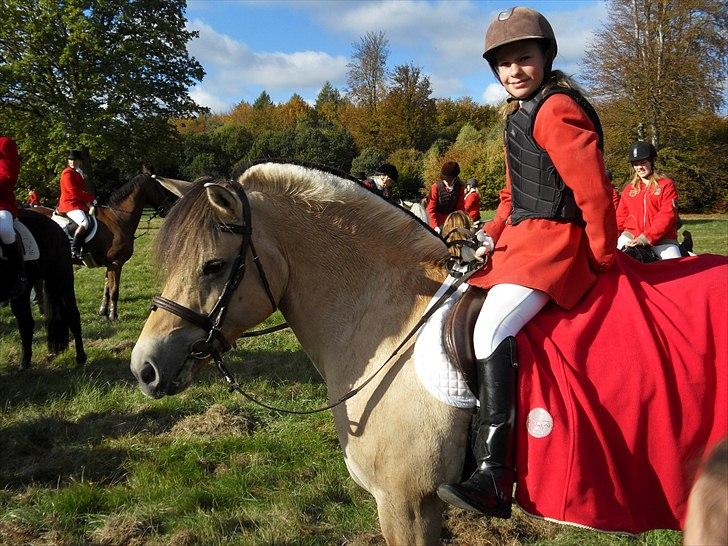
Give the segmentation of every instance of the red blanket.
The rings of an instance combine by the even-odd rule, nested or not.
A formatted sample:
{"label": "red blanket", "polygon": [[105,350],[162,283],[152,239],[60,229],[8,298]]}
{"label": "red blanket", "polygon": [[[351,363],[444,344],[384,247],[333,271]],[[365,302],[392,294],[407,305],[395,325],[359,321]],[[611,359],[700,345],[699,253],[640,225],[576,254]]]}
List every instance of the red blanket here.
{"label": "red blanket", "polygon": [[687,500],[698,462],[709,448],[728,433],[728,257],[705,255],[643,265],[621,254],[614,269],[605,274],[577,307],[568,311],[550,305],[518,335],[520,390],[516,435],[518,480],[516,499],[526,513],[603,530],[637,533],[656,528],[681,529],[684,522]]}

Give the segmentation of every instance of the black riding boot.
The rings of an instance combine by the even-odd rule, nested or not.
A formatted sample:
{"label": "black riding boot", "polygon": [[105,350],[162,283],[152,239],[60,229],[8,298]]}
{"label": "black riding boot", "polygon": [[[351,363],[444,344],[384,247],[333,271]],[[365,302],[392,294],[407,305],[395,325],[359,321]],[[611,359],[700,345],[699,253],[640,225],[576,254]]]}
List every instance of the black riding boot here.
{"label": "black riding boot", "polygon": [[75,259],[81,260],[83,255],[83,251],[85,235],[87,230],[84,227],[80,226],[75,231],[71,247],[72,253],[72,257]]}
{"label": "black riding boot", "polygon": [[16,242],[9,244],[2,244],[3,252],[8,261],[12,281],[8,290],[8,297],[12,298],[21,295],[24,291],[27,285],[27,279],[25,273],[25,267],[23,254],[20,241],[16,238]]}
{"label": "black riding boot", "polygon": [[514,399],[516,386],[516,339],[511,336],[503,340],[488,358],[476,360],[480,407],[474,419],[474,436],[473,451],[478,465],[476,471],[464,483],[440,485],[437,495],[444,501],[461,508],[479,512],[488,516],[507,518],[511,517],[512,492],[514,480],[514,470],[512,433],[515,417]]}

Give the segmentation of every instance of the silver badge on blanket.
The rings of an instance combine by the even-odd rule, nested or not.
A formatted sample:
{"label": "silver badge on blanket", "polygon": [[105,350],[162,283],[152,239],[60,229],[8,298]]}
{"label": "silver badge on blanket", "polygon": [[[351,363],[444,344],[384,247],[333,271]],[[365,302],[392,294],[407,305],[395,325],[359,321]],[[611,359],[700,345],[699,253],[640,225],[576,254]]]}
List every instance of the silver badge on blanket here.
{"label": "silver badge on blanket", "polygon": [[547,410],[543,408],[535,408],[529,412],[526,423],[528,433],[535,438],[542,438],[548,436],[553,429],[553,418]]}

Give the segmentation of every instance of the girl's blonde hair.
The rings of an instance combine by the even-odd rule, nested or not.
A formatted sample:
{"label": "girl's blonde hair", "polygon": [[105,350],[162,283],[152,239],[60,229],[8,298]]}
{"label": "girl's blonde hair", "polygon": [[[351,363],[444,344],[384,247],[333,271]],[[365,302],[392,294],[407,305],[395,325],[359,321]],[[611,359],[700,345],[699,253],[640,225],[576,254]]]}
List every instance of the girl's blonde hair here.
{"label": "girl's blonde hair", "polygon": [[[472,236],[472,231],[473,223],[471,218],[463,211],[458,210],[449,214],[444,221],[441,229],[441,233],[446,242],[461,239],[467,239]],[[460,248],[453,246],[449,248],[450,254],[456,257],[460,257]]]}
{"label": "girl's blonde hair", "polygon": [[[655,162],[653,158],[651,161],[652,167],[652,171],[648,178],[646,191],[655,194],[659,186],[658,181],[661,178],[665,176],[655,171]],[[632,186],[630,190],[629,196],[633,197],[639,193],[641,186],[641,179],[638,174],[634,171],[633,179],[627,184]]]}

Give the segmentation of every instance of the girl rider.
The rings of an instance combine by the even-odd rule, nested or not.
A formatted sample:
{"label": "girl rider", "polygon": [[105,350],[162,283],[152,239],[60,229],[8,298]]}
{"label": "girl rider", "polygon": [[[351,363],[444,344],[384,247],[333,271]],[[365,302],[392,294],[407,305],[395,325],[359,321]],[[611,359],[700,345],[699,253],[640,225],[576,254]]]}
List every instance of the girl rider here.
{"label": "girl rider", "polygon": [[594,109],[562,73],[551,68],[558,49],[552,27],[543,15],[529,8],[517,7],[501,12],[486,30],[484,57],[510,96],[505,135],[506,179],[495,218],[482,228],[488,236],[476,255],[491,253],[487,266],[470,278],[470,284],[489,290],[475,326],[474,340],[480,406],[474,418],[474,448],[477,470],[462,484],[442,484],[437,491],[440,498],[459,507],[498,517],[510,518],[514,476],[512,434],[516,380],[516,333],[551,300],[563,308],[572,308],[591,287],[599,273],[611,267],[615,257],[617,231],[612,194],[603,163],[601,126]]}
{"label": "girl rider", "polygon": [[639,245],[652,245],[655,251],[662,259],[679,258],[681,254],[677,239],[677,215],[676,202],[678,197],[673,180],[655,173],[654,169],[657,153],[653,145],[640,140],[630,147],[629,159],[635,172],[633,179],[624,189],[617,210],[617,220],[618,228],[621,233],[617,245],[619,249]]}

